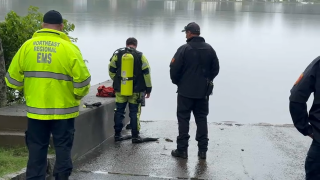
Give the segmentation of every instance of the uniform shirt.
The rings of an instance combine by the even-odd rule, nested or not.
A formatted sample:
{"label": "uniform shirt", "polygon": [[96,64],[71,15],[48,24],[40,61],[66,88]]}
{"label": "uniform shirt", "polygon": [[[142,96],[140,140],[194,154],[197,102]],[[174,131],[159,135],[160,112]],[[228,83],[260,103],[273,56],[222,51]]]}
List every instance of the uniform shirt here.
{"label": "uniform shirt", "polygon": [[[319,63],[320,57],[318,57],[308,65],[308,66],[305,70],[299,77],[295,83],[291,90],[291,94],[289,98],[290,102],[289,107],[290,112],[294,125],[300,133],[306,136],[313,134],[315,139],[320,143],[320,70]],[[307,109],[307,102],[312,92],[314,95],[314,99],[313,104],[308,114]]]}
{"label": "uniform shirt", "polygon": [[216,76],[218,75],[220,67],[219,66],[219,61],[215,51],[208,43],[206,43],[204,37],[199,37],[188,38],[187,43],[179,47],[171,61],[170,66],[170,76],[173,84],[176,84],[178,87],[178,94],[190,98],[205,98],[208,85],[208,81],[213,81]]}

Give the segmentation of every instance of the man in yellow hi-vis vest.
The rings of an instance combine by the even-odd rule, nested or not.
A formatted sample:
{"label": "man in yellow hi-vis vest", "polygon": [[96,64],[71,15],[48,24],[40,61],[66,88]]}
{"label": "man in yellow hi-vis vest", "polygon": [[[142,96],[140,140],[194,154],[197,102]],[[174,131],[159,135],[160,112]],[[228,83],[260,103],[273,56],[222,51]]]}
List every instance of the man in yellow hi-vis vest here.
{"label": "man in yellow hi-vis vest", "polygon": [[74,131],[74,120],[79,114],[79,107],[81,98],[88,94],[90,86],[91,77],[80,52],[77,46],[72,43],[65,33],[62,32],[63,28],[63,18],[59,12],[52,10],[44,14],[42,29],[34,33],[33,37],[23,44],[14,57],[11,63],[5,80],[8,86],[17,90],[24,92],[27,108],[28,125],[25,138],[29,153],[26,176],[27,180],[44,180],[46,175],[47,159],[47,152],[51,134],[52,132],[56,155],[56,163],[54,169],[54,175],[56,180],[67,180],[71,174],[73,167],[71,156],[71,150],[73,145]]}

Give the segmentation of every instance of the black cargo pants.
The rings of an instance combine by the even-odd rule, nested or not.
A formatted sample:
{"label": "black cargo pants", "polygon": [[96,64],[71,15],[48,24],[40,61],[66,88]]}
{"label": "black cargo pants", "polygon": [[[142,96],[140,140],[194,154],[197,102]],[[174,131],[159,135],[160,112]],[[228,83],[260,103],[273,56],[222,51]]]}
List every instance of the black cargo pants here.
{"label": "black cargo pants", "polygon": [[320,143],[315,140],[313,140],[313,141],[308,152],[307,158],[306,159],[305,164],[306,180],[320,180]]}
{"label": "black cargo pants", "polygon": [[74,119],[62,120],[37,120],[28,118],[28,125],[25,138],[26,142],[29,152],[29,158],[27,166],[26,176],[27,180],[45,180],[47,167],[47,155],[50,138],[51,132],[53,136],[53,141],[55,149],[56,155],[56,161],[53,174],[57,180],[57,175],[66,175],[70,176],[73,168],[71,157],[71,150],[73,145],[74,133],[75,132],[74,125]]}
{"label": "black cargo pants", "polygon": [[179,135],[177,138],[177,147],[178,151],[187,151],[188,147],[188,142],[190,137],[189,132],[189,124],[191,116],[191,111],[193,112],[197,126],[196,139],[198,142],[198,147],[199,151],[203,152],[207,152],[208,143],[209,139],[208,140],[208,135],[207,116],[209,112],[209,107],[208,99],[195,99],[189,98],[179,95],[178,94],[177,103],[178,107],[177,108],[177,114],[179,130]]}

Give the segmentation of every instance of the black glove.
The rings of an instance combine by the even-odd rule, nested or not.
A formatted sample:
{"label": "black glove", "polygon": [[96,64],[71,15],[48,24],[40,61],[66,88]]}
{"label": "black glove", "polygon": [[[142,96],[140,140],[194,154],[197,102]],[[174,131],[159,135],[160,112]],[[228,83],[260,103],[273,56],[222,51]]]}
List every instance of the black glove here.
{"label": "black glove", "polygon": [[102,105],[102,103],[100,102],[96,102],[98,103],[88,104],[89,103],[84,103],[85,106],[90,108],[94,107],[98,107]]}

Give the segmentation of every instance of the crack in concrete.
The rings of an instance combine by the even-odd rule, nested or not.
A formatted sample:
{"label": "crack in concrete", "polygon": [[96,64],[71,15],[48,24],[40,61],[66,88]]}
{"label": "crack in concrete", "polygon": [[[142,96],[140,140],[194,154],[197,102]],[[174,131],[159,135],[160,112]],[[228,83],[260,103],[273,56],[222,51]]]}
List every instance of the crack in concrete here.
{"label": "crack in concrete", "polygon": [[158,176],[153,175],[137,174],[128,173],[114,172],[97,171],[80,170],[74,170],[74,172],[86,173],[99,174],[110,174],[114,175],[129,176],[146,177],[154,178],[171,179],[183,179],[200,180],[207,180],[205,179],[199,178],[195,178],[191,177],[191,178],[178,177],[174,177]]}
{"label": "crack in concrete", "polygon": [[[263,122],[257,123],[242,123],[231,121],[223,121],[219,122],[207,122],[210,124],[222,126],[266,126],[283,127],[294,127],[294,125],[292,124],[272,124]],[[140,120],[140,122],[147,123],[154,123],[158,121],[176,121],[174,120]]]}
{"label": "crack in concrete", "polygon": [[241,162],[243,169],[245,175],[249,178],[253,180],[255,179],[251,177],[250,176],[247,170],[246,169],[246,168],[243,161],[243,157],[244,156],[240,155]]}

